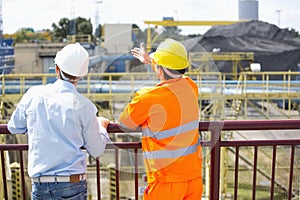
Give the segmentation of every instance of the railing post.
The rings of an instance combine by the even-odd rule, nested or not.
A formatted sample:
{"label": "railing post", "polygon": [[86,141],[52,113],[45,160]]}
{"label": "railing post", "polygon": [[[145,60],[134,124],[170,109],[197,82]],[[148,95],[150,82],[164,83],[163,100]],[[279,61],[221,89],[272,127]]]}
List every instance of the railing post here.
{"label": "railing post", "polygon": [[210,192],[209,190],[210,196],[209,200],[215,200],[219,199],[219,195],[220,187],[219,183],[220,177],[220,150],[221,132],[223,125],[222,123],[213,122],[210,124],[211,137],[211,147],[210,174]]}
{"label": "railing post", "polygon": [[1,179],[0,182],[2,181],[3,184],[3,189],[4,195],[3,195],[5,200],[9,199],[8,198],[7,184],[6,180],[7,181],[6,175],[5,164],[5,159],[4,152],[2,149],[0,152],[1,165],[0,163],[2,174],[2,180]]}
{"label": "railing post", "polygon": [[99,157],[97,157],[96,160],[96,170],[97,170],[96,174],[97,178],[96,176],[97,184],[97,200],[101,200],[101,187],[100,172],[100,164]]}

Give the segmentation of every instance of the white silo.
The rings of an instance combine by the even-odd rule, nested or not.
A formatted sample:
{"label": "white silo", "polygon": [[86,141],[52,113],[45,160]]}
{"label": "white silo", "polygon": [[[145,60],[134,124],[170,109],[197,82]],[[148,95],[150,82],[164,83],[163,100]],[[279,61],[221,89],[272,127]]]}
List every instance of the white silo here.
{"label": "white silo", "polygon": [[259,5],[258,4],[258,0],[239,0],[239,20],[258,20],[258,9]]}

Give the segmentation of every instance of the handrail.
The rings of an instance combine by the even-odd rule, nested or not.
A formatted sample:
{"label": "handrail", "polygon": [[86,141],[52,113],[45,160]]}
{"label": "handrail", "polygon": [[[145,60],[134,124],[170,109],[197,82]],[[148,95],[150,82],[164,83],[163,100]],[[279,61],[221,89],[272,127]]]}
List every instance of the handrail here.
{"label": "handrail", "polygon": [[[288,120],[235,120],[213,121],[200,121],[199,124],[199,131],[210,131],[214,129],[220,130],[221,128],[221,131],[238,130],[273,130],[294,129],[300,129],[300,120],[296,119],[290,119]],[[129,132],[130,130],[132,133],[132,130],[125,129],[120,127],[117,123],[110,123],[108,127],[108,132],[111,133]],[[141,128],[139,127],[138,129],[134,130],[134,132],[141,132]],[[0,124],[0,133],[2,128]],[[255,126],[251,125],[255,124]]]}
{"label": "handrail", "polygon": [[[213,121],[203,121],[199,122],[199,131],[209,131],[215,129],[220,129],[220,127],[222,131],[237,130],[271,130],[294,129],[300,129],[300,120],[296,119],[289,119],[287,120],[235,120]],[[141,132],[141,127],[140,127],[135,130],[131,130],[122,128],[118,123],[110,123],[107,129],[108,133],[114,133],[137,132]],[[10,134],[10,133],[7,128],[7,124],[0,124],[0,134]],[[254,124],[256,125],[254,126],[250,126]]]}
{"label": "handrail", "polygon": [[[231,141],[223,141],[221,138],[221,131],[246,130],[295,130],[300,129],[300,119],[290,119],[286,120],[244,120],[208,121],[199,121],[199,131],[211,131],[211,139],[208,141],[202,141],[203,145],[210,148],[210,176],[209,193],[210,199],[219,199],[219,191],[220,187],[219,183],[220,179],[221,149],[223,147],[231,147],[233,146],[237,148],[236,157],[239,156],[238,150],[240,146],[251,146],[255,147],[255,153],[254,164],[255,170],[253,182],[253,197],[255,200],[255,188],[257,164],[257,150],[258,146],[273,146],[272,174],[271,193],[271,200],[273,196],[275,180],[274,181],[276,150],[275,146],[286,145],[291,146],[291,160],[294,160],[295,151],[295,147],[300,144],[300,136],[296,139],[260,140],[240,141],[241,140]],[[141,148],[141,142],[130,142],[128,143],[124,142],[122,143],[116,143],[110,144],[106,147],[111,149],[126,148],[134,148],[136,153],[136,148]],[[111,134],[115,133],[134,132],[141,132],[141,126],[135,130],[124,129],[117,123],[111,123],[108,127],[108,132]],[[292,196],[292,193],[293,161],[290,164],[290,170],[289,181],[287,191],[290,200]],[[10,144],[1,148],[7,150],[16,150],[16,147],[26,148],[27,146],[23,144],[19,145],[14,144]],[[235,170],[234,200],[237,198],[238,173]],[[10,134],[6,124],[0,124],[0,134]],[[238,168],[238,159],[237,159],[234,167]],[[135,183],[135,190],[137,190],[137,183]],[[99,192],[98,190],[98,199],[100,199]],[[137,181],[137,175],[134,180]],[[137,170],[137,166],[135,166],[135,170]],[[118,193],[116,197],[120,197]],[[115,169],[118,170],[118,165]],[[116,157],[118,154],[116,151]]]}

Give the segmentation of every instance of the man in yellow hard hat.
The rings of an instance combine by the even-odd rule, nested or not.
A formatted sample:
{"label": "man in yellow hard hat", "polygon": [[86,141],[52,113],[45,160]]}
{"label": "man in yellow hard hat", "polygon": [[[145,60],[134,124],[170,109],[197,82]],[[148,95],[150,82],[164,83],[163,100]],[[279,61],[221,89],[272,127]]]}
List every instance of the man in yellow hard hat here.
{"label": "man in yellow hard hat", "polygon": [[24,95],[13,113],[7,126],[9,131],[14,134],[23,133],[27,133],[29,146],[28,157],[28,173],[32,180],[32,200],[70,199],[83,200],[87,200],[86,161],[86,153],[80,149],[84,147],[90,155],[97,157],[101,155],[105,149],[106,143],[110,141],[106,131],[109,120],[102,117],[97,117],[97,111],[96,107],[92,102],[77,91],[75,86],[81,77],[85,76],[88,72],[89,57],[87,52],[79,43],[67,45],[56,54],[55,61],[57,79],[54,83],[50,84],[31,87]]}
{"label": "man in yellow hard hat", "polygon": [[201,171],[202,167],[201,146],[198,132],[199,118],[198,95],[198,87],[192,79],[184,75],[186,69],[189,65],[186,49],[181,43],[172,39],[167,39],[161,43],[153,54],[149,55],[144,48],[134,48],[131,53],[142,62],[146,64],[151,64],[152,68],[156,73],[161,82],[154,87],[141,89],[137,91],[133,99],[125,108],[121,114],[119,121],[121,126],[131,129],[135,129],[140,125],[142,128],[142,148],[147,176],[148,185],[144,193],[144,199],[159,200],[181,200],[186,199],[193,200],[197,200],[201,199],[202,193],[202,176]]}

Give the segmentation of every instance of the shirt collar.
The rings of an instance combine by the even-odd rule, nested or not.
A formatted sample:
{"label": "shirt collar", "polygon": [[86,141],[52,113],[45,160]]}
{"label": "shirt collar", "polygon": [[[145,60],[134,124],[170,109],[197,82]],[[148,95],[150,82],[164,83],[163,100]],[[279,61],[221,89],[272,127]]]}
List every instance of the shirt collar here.
{"label": "shirt collar", "polygon": [[57,85],[64,87],[65,87],[72,90],[76,90],[75,85],[67,81],[61,80],[62,79],[57,79],[54,84]]}
{"label": "shirt collar", "polygon": [[168,84],[182,80],[182,78],[185,78],[184,74],[182,77],[178,78],[174,78],[167,80],[162,81],[156,85],[161,86],[167,84]]}

